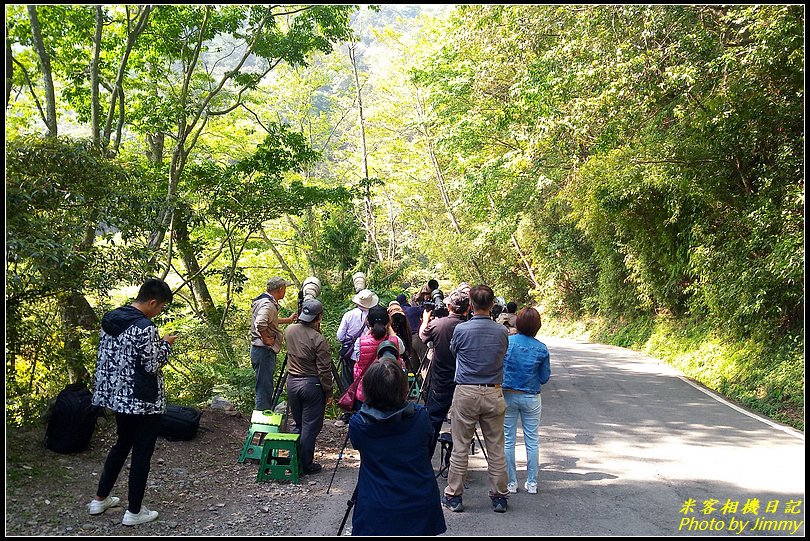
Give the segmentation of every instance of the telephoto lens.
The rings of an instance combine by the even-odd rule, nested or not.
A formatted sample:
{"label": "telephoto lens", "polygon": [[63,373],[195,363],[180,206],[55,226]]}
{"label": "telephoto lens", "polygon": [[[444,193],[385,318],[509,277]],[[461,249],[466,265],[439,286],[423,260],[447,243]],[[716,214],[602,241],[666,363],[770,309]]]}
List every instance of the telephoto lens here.
{"label": "telephoto lens", "polygon": [[363,290],[367,288],[367,282],[366,275],[362,272],[356,272],[352,277],[352,281],[356,294]]}
{"label": "telephoto lens", "polygon": [[444,294],[440,289],[436,288],[436,289],[432,290],[431,296],[433,302],[436,307],[441,307],[443,304]]}
{"label": "telephoto lens", "polygon": [[319,279],[315,277],[308,277],[303,283],[301,290],[303,299],[314,299],[320,294],[321,284]]}

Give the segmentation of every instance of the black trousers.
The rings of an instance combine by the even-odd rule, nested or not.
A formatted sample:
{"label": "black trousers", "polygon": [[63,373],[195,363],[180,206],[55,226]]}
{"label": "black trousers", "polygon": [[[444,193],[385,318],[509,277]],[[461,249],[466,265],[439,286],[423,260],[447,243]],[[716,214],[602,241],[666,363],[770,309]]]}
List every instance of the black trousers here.
{"label": "black trousers", "polygon": [[313,464],[316,439],[323,426],[326,401],[326,396],[323,391],[319,377],[315,376],[300,377],[288,375],[287,382],[287,398],[291,414],[295,422],[293,433],[300,434],[300,457],[301,465],[304,471],[310,468]]}
{"label": "black trousers", "polygon": [[428,411],[429,419],[434,431],[429,448],[429,456],[432,457],[435,451],[436,445],[441,432],[442,426],[451,406],[454,392],[456,385],[454,381],[446,382],[439,382],[431,380],[425,407]]}
{"label": "black trousers", "polygon": [[117,428],[117,441],[108,453],[98,485],[97,496],[105,498],[110,494],[125,463],[128,455],[132,450],[132,459],[129,474],[128,497],[128,510],[132,513],[140,512],[157,437],[159,431],[162,414],[155,414],[151,415],[115,413]]}

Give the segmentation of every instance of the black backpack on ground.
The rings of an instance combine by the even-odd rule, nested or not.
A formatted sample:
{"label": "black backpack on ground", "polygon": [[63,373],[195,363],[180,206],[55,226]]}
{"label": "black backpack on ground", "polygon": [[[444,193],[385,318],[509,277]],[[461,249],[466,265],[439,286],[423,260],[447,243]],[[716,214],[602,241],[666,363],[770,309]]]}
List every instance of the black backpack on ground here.
{"label": "black backpack on ground", "polygon": [[195,436],[199,427],[202,411],[192,407],[167,404],[167,411],[163,414],[158,435],[170,441],[189,440]]}
{"label": "black backpack on ground", "polygon": [[102,412],[102,408],[91,405],[92,394],[83,383],[68,384],[58,395],[51,411],[45,435],[45,445],[48,449],[60,453],[73,453],[83,451],[88,447],[97,423],[97,419]]}

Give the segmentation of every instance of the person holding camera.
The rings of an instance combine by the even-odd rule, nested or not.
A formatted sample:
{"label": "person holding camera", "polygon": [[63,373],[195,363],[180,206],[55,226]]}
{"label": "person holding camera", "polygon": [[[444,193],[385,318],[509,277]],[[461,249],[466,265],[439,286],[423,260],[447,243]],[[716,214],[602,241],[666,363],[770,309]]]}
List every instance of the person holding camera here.
{"label": "person holding camera", "polygon": [[125,526],[132,526],[156,520],[159,513],[142,505],[152,457],[166,404],[162,368],[168,361],[168,355],[178,335],[167,335],[161,338],[151,319],[158,315],[173,298],[173,292],[162,279],[149,279],[144,282],[131,305],[120,307],[105,314],[102,321],[95,376],[95,389],[92,399],[92,405],[108,408],[114,412],[117,426],[117,439],[107,455],[99,481],[95,497],[88,505],[88,514],[97,515],[119,504],[120,498],[109,496],[131,450],[131,466],[129,470],[128,503],[122,522]]}
{"label": "person holding camera", "polygon": [[352,518],[352,536],[404,536],[439,535],[447,530],[439,499],[439,489],[433,473],[428,447],[432,432],[426,409],[422,406],[407,402],[408,388],[407,377],[393,355],[385,354],[378,361],[373,363],[364,374],[362,382],[365,390],[365,401],[349,423],[349,435],[352,445],[360,454],[361,460],[356,491],[356,502]]}
{"label": "person holding camera", "polygon": [[487,453],[488,474],[493,511],[501,513],[506,512],[508,494],[503,422],[505,411],[505,403],[501,387],[503,380],[503,361],[508,345],[508,333],[506,327],[498,324],[490,318],[490,311],[494,302],[494,294],[491,288],[485,285],[478,285],[470,289],[470,300],[473,310],[473,317],[468,321],[458,324],[455,329],[450,344],[450,350],[456,357],[455,389],[451,405],[453,413],[451,426],[453,444],[448,475],[448,485],[445,489],[442,504],[455,512],[463,511],[462,497],[468,465],[468,452],[476,430],[476,425],[480,424]]}
{"label": "person holding camera", "polygon": [[[379,297],[372,291],[368,289],[362,289],[353,296],[352,301],[356,306],[342,315],[336,338],[342,343],[339,353],[342,369],[341,377],[344,390],[349,388],[354,379],[354,367],[358,357],[358,353],[355,349],[355,344],[360,336],[367,330],[366,321],[369,309],[379,304]],[[339,427],[345,426],[348,421],[350,414],[345,412],[334,424]]]}
{"label": "person holding camera", "polygon": [[323,315],[323,304],[316,299],[307,299],[302,301],[302,307],[297,323],[289,326],[285,330],[285,337],[287,348],[287,399],[295,426],[292,432],[300,434],[300,451],[301,463],[304,474],[312,474],[320,472],[323,467],[314,461],[316,439],[323,426],[326,406],[332,402],[333,379],[330,348],[328,343],[320,331],[320,326]]}
{"label": "person holding camera", "polygon": [[[413,295],[411,304],[407,307],[402,307],[404,311],[412,332],[412,346],[416,363],[414,364],[421,364],[425,359],[428,352],[427,344],[420,339],[418,332],[422,322],[422,318],[425,302],[429,302],[433,289],[438,288],[438,282],[432,279],[429,283],[424,285],[418,292]],[[432,284],[436,286],[431,290]]]}
{"label": "person holding camera", "polygon": [[297,313],[293,313],[289,318],[278,318],[280,307],[279,302],[286,294],[286,289],[291,283],[279,277],[274,277],[268,280],[266,291],[253,300],[250,332],[251,336],[251,347],[250,356],[252,366],[256,375],[255,398],[255,410],[264,410],[272,408],[274,377],[276,368],[277,356],[281,349],[283,335],[278,324],[288,324],[296,321]]}
{"label": "person holding camera", "polygon": [[458,325],[466,320],[466,315],[469,309],[469,298],[466,293],[456,289],[447,297],[447,305],[449,309],[449,316],[433,319],[430,311],[426,310],[422,317],[422,324],[419,330],[419,337],[425,343],[433,342],[433,356],[427,377],[427,395],[425,403],[434,432],[430,444],[429,453],[432,458],[445,419],[451,406],[455,385],[454,379],[456,368],[456,357],[450,350],[450,343],[455,329]]}
{"label": "person holding camera", "polygon": [[417,374],[419,367],[419,361],[414,351],[413,346],[414,336],[412,330],[403,310],[398,301],[394,300],[389,303],[387,308],[391,322],[391,328],[403,342],[405,350],[403,357],[406,368],[411,372]]}
{"label": "person holding camera", "polygon": [[510,301],[506,304],[506,308],[496,317],[496,322],[505,326],[506,326],[510,335],[514,335],[518,332],[516,328],[517,306],[515,302]]}

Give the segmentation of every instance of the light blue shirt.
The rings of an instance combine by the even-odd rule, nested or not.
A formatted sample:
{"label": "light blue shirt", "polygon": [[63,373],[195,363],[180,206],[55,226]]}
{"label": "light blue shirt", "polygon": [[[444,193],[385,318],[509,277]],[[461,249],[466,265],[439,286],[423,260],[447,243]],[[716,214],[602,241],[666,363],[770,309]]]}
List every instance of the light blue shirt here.
{"label": "light blue shirt", "polygon": [[504,325],[498,324],[486,316],[477,315],[468,321],[459,324],[455,327],[450,343],[450,350],[456,357],[456,369],[454,381],[458,384],[501,384],[503,380],[503,358],[508,346],[508,330]]}
{"label": "light blue shirt", "polygon": [[[345,313],[342,318],[337,333],[337,339],[342,343],[346,340],[353,338],[357,338],[365,331],[365,321],[369,310],[358,305],[352,309]],[[353,351],[351,358],[356,361],[359,358],[356,347]]]}

